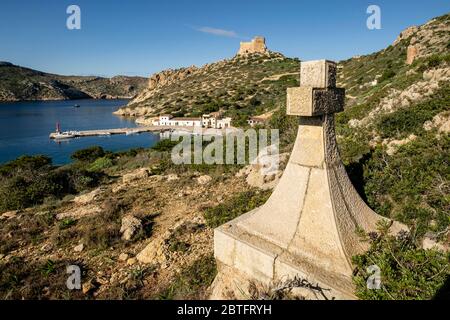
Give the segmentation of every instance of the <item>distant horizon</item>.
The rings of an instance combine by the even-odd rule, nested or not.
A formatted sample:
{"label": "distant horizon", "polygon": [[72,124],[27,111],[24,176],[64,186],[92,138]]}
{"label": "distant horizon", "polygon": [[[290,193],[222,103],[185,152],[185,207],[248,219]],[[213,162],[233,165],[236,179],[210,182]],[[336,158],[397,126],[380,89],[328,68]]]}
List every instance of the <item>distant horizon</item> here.
{"label": "distant horizon", "polygon": [[[286,56],[303,60],[327,59],[337,61],[345,60],[358,55],[367,55],[383,49],[390,45],[403,30],[412,25],[421,25],[433,18],[447,14],[450,10],[450,4],[439,0],[425,2],[417,0],[412,1],[400,0],[395,2],[384,0],[374,2],[351,0],[339,4],[329,1],[318,3],[309,0],[301,1],[287,1],[282,4],[268,0],[250,0],[244,3],[234,0],[223,3],[213,3],[204,1],[186,2],[175,0],[168,3],[151,3],[138,0],[125,4],[113,0],[108,2],[80,0],[74,3],[65,0],[57,3],[49,1],[31,1],[22,3],[9,1],[3,4],[0,13],[0,60],[42,72],[66,76],[89,76],[110,78],[116,76],[147,77],[157,72],[168,69],[175,69],[194,65],[199,66],[231,58],[237,53],[240,41],[248,40],[258,35],[265,37],[268,49]],[[66,7],[76,3],[81,9],[81,30],[68,30],[66,26]],[[369,30],[366,26],[366,20],[370,15],[365,11],[373,3],[381,8],[381,30]]]}

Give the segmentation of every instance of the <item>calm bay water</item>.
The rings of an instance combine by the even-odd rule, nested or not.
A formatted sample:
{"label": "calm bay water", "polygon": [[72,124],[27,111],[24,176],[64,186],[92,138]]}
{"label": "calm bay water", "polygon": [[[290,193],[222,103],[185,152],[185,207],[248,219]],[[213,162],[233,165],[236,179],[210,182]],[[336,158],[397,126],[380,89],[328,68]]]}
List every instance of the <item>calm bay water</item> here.
{"label": "calm bay water", "polygon": [[[62,131],[76,130],[107,129],[129,127],[137,127],[132,120],[113,115],[112,112],[127,103],[127,100],[77,100],[72,101],[21,102],[13,103],[0,103],[0,164],[12,160],[22,155],[30,155],[43,154],[49,156],[53,159],[54,164],[64,164],[70,162],[70,156],[74,151],[95,145],[102,146],[105,150],[118,151],[141,147],[152,147],[159,139],[159,134],[146,133],[135,135],[118,135],[95,137],[85,137],[59,141],[49,140],[49,133],[55,131],[56,122],[60,122]],[[79,104],[81,108],[74,108],[75,104]]]}

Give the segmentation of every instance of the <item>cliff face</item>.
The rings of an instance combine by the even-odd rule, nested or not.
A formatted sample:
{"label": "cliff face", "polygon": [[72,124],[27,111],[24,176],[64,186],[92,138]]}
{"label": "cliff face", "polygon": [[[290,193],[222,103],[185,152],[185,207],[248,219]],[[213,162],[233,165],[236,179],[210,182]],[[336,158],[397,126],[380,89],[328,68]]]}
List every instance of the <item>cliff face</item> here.
{"label": "cliff face", "polygon": [[155,74],[150,77],[148,85],[148,90],[152,90],[171,83],[172,82],[185,79],[185,78],[193,73],[199,69],[195,66],[191,66],[191,67],[174,70],[166,70]]}
{"label": "cliff face", "polygon": [[157,91],[165,86],[169,86],[172,84],[183,80],[194,73],[199,70],[196,66],[190,66],[192,67],[183,68],[172,70],[173,69],[164,70],[160,72],[154,74],[148,79],[148,83],[146,88],[139,93],[130,103],[135,104],[141,103],[147,99],[152,93]]}
{"label": "cliff face", "polygon": [[124,98],[132,98],[145,87],[146,79],[141,77],[135,77],[119,76],[111,78],[74,76],[63,76],[46,73],[18,66],[5,62],[0,62],[0,101],[42,100],[63,100],[89,98],[101,99]]}
{"label": "cliff face", "polygon": [[407,44],[407,46],[413,54],[413,57],[410,57],[411,61],[418,58],[422,58],[430,55],[444,53],[449,51],[450,31],[450,27],[448,21],[448,15],[436,18],[435,18],[420,26],[412,26],[402,31],[395,41],[393,42],[393,46],[399,45],[403,42]]}

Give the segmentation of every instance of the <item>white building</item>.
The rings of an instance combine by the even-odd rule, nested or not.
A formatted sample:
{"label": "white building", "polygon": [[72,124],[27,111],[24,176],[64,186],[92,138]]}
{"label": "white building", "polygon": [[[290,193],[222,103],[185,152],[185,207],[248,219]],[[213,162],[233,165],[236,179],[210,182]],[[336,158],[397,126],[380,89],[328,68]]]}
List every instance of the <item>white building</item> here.
{"label": "white building", "polygon": [[233,120],[229,117],[227,117],[225,118],[217,119],[215,128],[220,129],[230,128],[231,126],[231,120]]}
{"label": "white building", "polygon": [[154,120],[153,119],[152,124],[156,126],[171,126],[192,127],[200,127],[202,126],[202,122],[201,118],[174,118],[173,116],[169,115],[160,115],[159,120]]}
{"label": "white building", "polygon": [[220,129],[227,128],[231,127],[231,117],[222,118],[220,113],[216,112],[209,114],[205,114],[200,118],[175,118],[170,115],[160,115],[159,118],[152,121],[152,125],[159,126],[166,126],[189,127],[194,127],[215,128]]}
{"label": "white building", "polygon": [[251,127],[254,127],[256,125],[262,124],[264,123],[266,119],[265,119],[261,117],[252,117],[248,119],[247,122]]}
{"label": "white building", "polygon": [[204,114],[202,117],[202,123],[203,127],[215,128],[219,129],[230,128],[231,126],[231,120],[233,120],[229,117],[222,117],[221,113],[219,112],[215,112],[208,114]]}

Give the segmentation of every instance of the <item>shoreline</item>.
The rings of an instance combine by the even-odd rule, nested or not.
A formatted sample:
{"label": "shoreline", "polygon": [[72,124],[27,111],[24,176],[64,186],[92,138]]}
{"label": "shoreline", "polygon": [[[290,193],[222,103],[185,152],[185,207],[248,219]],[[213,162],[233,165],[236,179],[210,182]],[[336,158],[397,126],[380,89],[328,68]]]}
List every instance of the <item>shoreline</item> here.
{"label": "shoreline", "polygon": [[94,100],[98,101],[103,100],[107,101],[120,100],[130,100],[134,98],[135,97],[125,97],[105,98],[97,98],[91,97],[89,98],[85,97],[87,98],[67,99],[34,99],[26,100],[28,99],[22,100],[0,100],[0,104],[14,103],[31,102],[48,102],[69,101],[73,101],[90,100]]}

